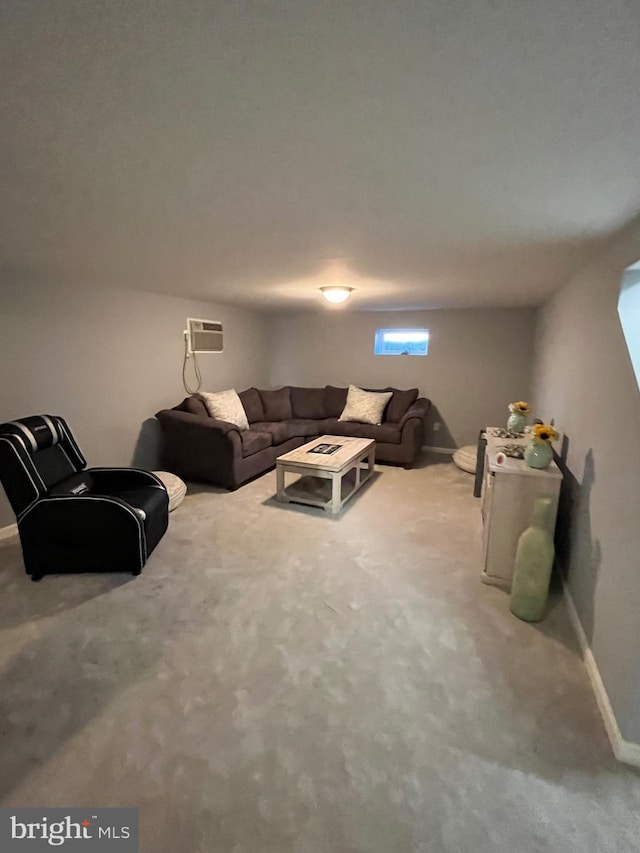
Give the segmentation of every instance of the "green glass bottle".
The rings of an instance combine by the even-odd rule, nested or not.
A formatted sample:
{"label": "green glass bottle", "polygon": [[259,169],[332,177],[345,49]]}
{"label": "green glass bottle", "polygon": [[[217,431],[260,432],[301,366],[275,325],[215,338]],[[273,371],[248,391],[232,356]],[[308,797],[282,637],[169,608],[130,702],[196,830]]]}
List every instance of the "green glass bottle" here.
{"label": "green glass bottle", "polygon": [[512,582],[510,609],[517,617],[527,622],[538,622],[544,617],[554,556],[554,547],[552,535],[552,514],[553,500],[549,497],[540,497],[535,500],[531,525],[520,535],[517,548],[514,574]]}

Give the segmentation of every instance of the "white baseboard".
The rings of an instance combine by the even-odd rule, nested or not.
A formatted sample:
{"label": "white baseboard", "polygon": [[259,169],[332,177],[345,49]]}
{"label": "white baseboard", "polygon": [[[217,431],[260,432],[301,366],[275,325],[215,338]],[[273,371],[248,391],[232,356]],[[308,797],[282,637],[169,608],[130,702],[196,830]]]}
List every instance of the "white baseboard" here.
{"label": "white baseboard", "polygon": [[455,448],[449,448],[433,446],[428,446],[426,445],[422,447],[422,451],[427,451],[437,453],[449,455],[453,455],[455,452]]}
{"label": "white baseboard", "polygon": [[640,767],[640,744],[624,740],[622,736],[612,707],[595,659],[591,650],[577,611],[567,584],[563,577],[563,594],[566,604],[570,621],[576,635],[587,671],[612,749],[616,758],[621,762]]}
{"label": "white baseboard", "polygon": [[18,535],[18,531],[17,524],[13,524],[2,528],[0,528],[0,541],[7,539],[12,538]]}

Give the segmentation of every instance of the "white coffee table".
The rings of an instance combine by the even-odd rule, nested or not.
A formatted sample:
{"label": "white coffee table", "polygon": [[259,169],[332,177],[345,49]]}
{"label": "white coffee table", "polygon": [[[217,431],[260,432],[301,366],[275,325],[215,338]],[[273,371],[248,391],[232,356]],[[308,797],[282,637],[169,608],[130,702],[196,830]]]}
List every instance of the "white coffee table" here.
{"label": "white coffee table", "polygon": [[[324,435],[277,458],[276,462],[277,502],[294,502],[321,507],[333,514],[339,513],[346,501],[350,499],[374,473],[375,440],[340,436]],[[285,476],[287,472],[302,476],[298,480],[285,488]],[[313,452],[320,446],[336,447],[331,453]],[[344,476],[354,470],[353,484]]]}

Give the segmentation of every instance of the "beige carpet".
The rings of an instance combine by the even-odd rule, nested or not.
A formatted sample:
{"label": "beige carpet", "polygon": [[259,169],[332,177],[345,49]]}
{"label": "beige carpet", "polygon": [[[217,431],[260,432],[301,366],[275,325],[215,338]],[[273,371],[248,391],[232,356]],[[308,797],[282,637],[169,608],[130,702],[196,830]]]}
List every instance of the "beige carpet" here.
{"label": "beige carpet", "polygon": [[413,851],[460,853],[596,853],[640,850],[640,774],[613,759],[562,603],[537,627],[511,617],[506,594],[479,583],[480,531],[478,502],[472,496],[472,478],[436,455],[413,472],[385,467],[336,520],[316,509],[275,505],[273,472],[234,493],[194,488],[171,518],[170,530],[141,576],[56,576],[33,585],[23,574],[17,542],[0,542],[0,804],[19,806],[140,806],[143,853],[407,853]]}

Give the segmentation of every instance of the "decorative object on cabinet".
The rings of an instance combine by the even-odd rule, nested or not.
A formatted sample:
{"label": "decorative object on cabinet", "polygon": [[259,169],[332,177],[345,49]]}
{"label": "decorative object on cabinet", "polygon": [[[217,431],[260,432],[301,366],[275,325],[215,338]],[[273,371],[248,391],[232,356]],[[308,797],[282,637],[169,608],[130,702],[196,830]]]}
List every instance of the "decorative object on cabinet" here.
{"label": "decorative object on cabinet", "polygon": [[517,401],[509,404],[508,408],[511,413],[507,422],[507,430],[514,433],[521,435],[528,424],[532,410],[528,403],[524,401]]}
{"label": "decorative object on cabinet", "polygon": [[558,434],[552,426],[544,424],[538,424],[533,427],[531,443],[525,449],[524,458],[527,465],[532,468],[539,469],[547,469],[553,458],[553,451],[551,445],[551,441],[557,440]]}
{"label": "decorative object on cabinet", "polygon": [[550,497],[540,497],[535,500],[531,525],[519,536],[511,592],[510,610],[519,618],[528,622],[538,622],[544,617],[555,550],[553,542],[553,522],[552,518],[553,502]]}
{"label": "decorative object on cabinet", "polygon": [[497,446],[497,450],[512,458],[520,459],[524,459],[524,451],[525,449],[521,443],[517,444],[510,443]]}

